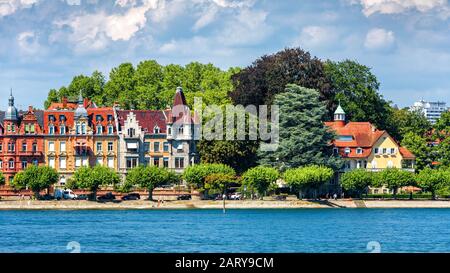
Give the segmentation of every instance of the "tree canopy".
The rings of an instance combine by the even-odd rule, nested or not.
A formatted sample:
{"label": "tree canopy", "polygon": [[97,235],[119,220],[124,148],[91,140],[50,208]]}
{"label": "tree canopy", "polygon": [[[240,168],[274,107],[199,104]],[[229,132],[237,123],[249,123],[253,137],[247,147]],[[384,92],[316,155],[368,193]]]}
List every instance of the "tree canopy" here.
{"label": "tree canopy", "polygon": [[236,176],[235,170],[230,167],[226,165],[222,164],[197,164],[187,167],[183,174],[183,179],[190,185],[197,189],[201,190],[205,190],[205,178],[213,174],[223,174],[232,176]]}
{"label": "tree canopy", "polygon": [[370,186],[373,184],[373,173],[368,171],[364,169],[354,169],[354,170],[347,172],[343,173],[340,179],[340,183],[342,186],[344,190],[351,192],[356,192],[360,197],[364,191]]}
{"label": "tree canopy", "polygon": [[50,167],[46,166],[38,166],[32,165],[16,174],[12,182],[11,186],[17,189],[21,189],[28,188],[33,191],[36,197],[39,196],[40,191],[47,189],[51,186],[58,182],[59,178],[58,172],[54,169]]}
{"label": "tree canopy", "polygon": [[285,92],[275,96],[274,104],[278,105],[280,110],[279,131],[279,145],[277,151],[261,151],[259,154],[261,164],[275,166],[280,168],[287,167],[293,168],[312,164],[319,165],[325,165],[337,169],[341,167],[341,160],[333,155],[332,148],[330,144],[334,137],[334,133],[323,123],[323,119],[326,114],[326,109],[324,104],[319,99],[319,94],[315,90],[309,89],[295,85],[288,85]]}
{"label": "tree canopy", "polygon": [[89,190],[93,193],[93,197],[95,197],[97,190],[102,186],[114,186],[120,182],[120,178],[118,174],[113,170],[107,167],[98,165],[92,168],[84,166],[76,170],[71,178],[69,183],[71,187],[75,188],[79,188]]}
{"label": "tree canopy", "polygon": [[265,195],[267,191],[271,189],[276,187],[276,182],[280,175],[277,169],[269,167],[262,166],[258,166],[250,169],[245,172],[242,177],[243,185],[247,187],[247,190],[252,191],[256,191],[259,195],[261,197]]}

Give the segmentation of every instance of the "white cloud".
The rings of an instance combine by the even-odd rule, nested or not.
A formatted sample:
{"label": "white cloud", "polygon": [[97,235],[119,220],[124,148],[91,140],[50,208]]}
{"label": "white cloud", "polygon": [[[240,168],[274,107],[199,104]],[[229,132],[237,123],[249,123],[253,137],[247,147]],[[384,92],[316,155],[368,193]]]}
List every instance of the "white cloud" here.
{"label": "white cloud", "polygon": [[370,50],[375,50],[388,49],[392,47],[395,42],[395,36],[393,32],[380,28],[373,28],[367,33],[366,38],[364,44],[365,47]]}
{"label": "white cloud", "polygon": [[18,10],[20,9],[29,8],[35,4],[39,2],[39,0],[0,0],[0,17],[6,16],[14,13]]}
{"label": "white cloud", "polygon": [[326,47],[334,44],[337,39],[339,35],[337,30],[331,27],[315,26],[307,26],[302,29],[300,36],[293,41],[293,46],[305,46],[309,48]]}
{"label": "white cloud", "polygon": [[358,4],[362,5],[364,15],[368,17],[376,13],[385,14],[396,14],[403,13],[410,10],[416,10],[423,13],[432,11],[436,11],[442,15],[448,14],[450,9],[447,0],[349,0],[351,4]]}
{"label": "white cloud", "polygon": [[37,54],[40,50],[40,44],[39,44],[37,35],[33,32],[31,31],[27,31],[19,34],[18,33],[17,39],[17,43],[19,47],[20,52],[27,55],[33,55]]}
{"label": "white cloud", "polygon": [[69,39],[79,51],[82,51],[92,49],[97,50],[105,48],[109,42],[108,39],[115,41],[121,40],[128,41],[140,30],[144,27],[147,21],[146,13],[150,10],[156,8],[158,1],[156,0],[148,0],[141,6],[129,8],[125,13],[111,14],[112,15],[107,14],[103,11],[96,13],[77,15],[65,20],[55,21],[54,24],[60,28],[68,26],[72,29],[72,33],[69,35]]}

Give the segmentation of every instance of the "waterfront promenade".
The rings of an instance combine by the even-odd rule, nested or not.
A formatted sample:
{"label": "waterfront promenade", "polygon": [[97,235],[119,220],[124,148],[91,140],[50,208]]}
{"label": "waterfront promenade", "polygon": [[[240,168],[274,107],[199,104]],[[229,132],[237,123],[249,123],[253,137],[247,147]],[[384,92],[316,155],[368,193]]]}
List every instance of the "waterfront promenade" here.
{"label": "waterfront promenade", "polygon": [[[0,210],[93,210],[98,209],[102,210],[127,209],[222,209],[222,201],[195,200],[183,201],[165,201],[163,202],[143,200],[134,201],[110,202],[103,203],[80,200],[52,201],[20,200],[2,200],[0,203]],[[308,201],[304,200],[288,201],[268,201],[256,200],[226,201],[226,209],[289,209],[312,208],[450,208],[450,201],[414,200],[355,200],[346,199],[342,200],[338,200]]]}

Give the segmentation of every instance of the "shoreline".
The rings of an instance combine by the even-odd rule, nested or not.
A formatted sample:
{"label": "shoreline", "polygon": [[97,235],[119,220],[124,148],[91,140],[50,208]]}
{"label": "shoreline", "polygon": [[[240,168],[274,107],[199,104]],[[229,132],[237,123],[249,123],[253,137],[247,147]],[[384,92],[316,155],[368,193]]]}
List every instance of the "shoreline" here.
{"label": "shoreline", "polygon": [[[22,200],[0,200],[0,211],[9,210],[173,210],[210,209],[222,209],[222,201],[199,200],[179,201],[166,201],[158,205],[157,201],[140,200],[136,201],[108,202],[104,203],[100,202],[79,200],[50,201]],[[305,200],[285,201],[268,201],[256,200],[226,201],[226,210],[241,209],[322,209],[345,208],[450,208],[450,201],[436,200],[349,200],[333,200],[309,201]]]}

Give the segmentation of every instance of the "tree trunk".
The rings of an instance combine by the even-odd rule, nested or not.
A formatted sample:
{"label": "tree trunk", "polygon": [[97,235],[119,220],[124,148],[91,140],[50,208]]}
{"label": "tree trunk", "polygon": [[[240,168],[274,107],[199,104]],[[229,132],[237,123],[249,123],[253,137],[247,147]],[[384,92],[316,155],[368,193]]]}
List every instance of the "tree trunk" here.
{"label": "tree trunk", "polygon": [[38,200],[40,195],[40,191],[35,191],[34,193],[34,197],[37,201]]}
{"label": "tree trunk", "polygon": [[394,188],[393,191],[393,197],[395,201],[397,198],[397,188]]}
{"label": "tree trunk", "polygon": [[431,191],[432,195],[432,200],[436,200],[436,194],[434,190]]}
{"label": "tree trunk", "polygon": [[93,196],[90,197],[91,201],[96,201],[97,199],[97,189],[93,189],[91,192],[91,195]]}
{"label": "tree trunk", "polygon": [[153,188],[148,188],[149,193],[148,191],[148,197],[149,201],[153,201]]}

